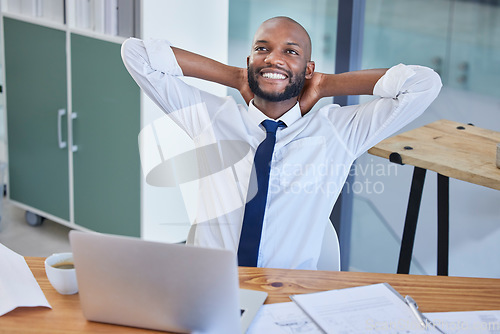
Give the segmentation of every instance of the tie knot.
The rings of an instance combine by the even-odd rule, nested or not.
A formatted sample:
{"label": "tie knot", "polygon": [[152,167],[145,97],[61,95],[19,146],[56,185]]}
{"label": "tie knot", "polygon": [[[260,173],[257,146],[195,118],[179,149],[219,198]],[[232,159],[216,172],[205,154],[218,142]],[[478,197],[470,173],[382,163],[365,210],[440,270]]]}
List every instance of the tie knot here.
{"label": "tie knot", "polygon": [[266,132],[276,133],[278,127],[284,127],[286,126],[284,122],[281,121],[277,122],[270,120],[264,120],[262,123],[262,124],[266,130]]}

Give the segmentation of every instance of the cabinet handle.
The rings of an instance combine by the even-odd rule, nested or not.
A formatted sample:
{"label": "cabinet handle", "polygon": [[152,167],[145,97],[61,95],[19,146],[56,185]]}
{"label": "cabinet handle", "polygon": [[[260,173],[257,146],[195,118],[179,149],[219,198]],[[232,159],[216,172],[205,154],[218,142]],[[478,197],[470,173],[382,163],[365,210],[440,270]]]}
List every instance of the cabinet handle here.
{"label": "cabinet handle", "polygon": [[58,145],[60,149],[62,149],[66,148],[67,144],[67,142],[63,141],[62,138],[62,117],[67,114],[65,109],[59,109],[58,112],[57,129],[58,127]]}
{"label": "cabinet handle", "polygon": [[[74,145],[73,135],[74,131],[74,127],[72,125],[72,142],[73,144],[71,150],[72,148],[72,152],[76,152],[78,150],[78,146],[76,145]],[[74,111],[71,115],[71,117],[72,121],[77,118],[77,113],[75,112]]]}

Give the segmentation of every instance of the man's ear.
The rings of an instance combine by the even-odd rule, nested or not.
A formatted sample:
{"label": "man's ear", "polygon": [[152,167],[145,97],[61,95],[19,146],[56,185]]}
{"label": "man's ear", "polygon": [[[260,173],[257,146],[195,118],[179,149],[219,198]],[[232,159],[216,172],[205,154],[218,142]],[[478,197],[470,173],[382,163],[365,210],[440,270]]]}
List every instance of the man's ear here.
{"label": "man's ear", "polygon": [[315,62],[313,61],[308,61],[306,65],[306,69],[305,78],[307,79],[311,79],[313,76],[315,69]]}
{"label": "man's ear", "polygon": [[248,69],[249,61],[250,56],[247,56],[247,67]]}

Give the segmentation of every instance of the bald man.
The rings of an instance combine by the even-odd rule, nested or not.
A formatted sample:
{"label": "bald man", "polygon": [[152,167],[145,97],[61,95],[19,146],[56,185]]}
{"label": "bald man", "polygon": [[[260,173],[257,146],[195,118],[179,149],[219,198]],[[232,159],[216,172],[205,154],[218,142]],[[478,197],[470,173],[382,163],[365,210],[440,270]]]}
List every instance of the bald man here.
{"label": "bald man", "polygon": [[[173,46],[168,41],[128,39],[122,46],[122,56],[128,71],[148,96],[192,138],[197,150],[197,163],[205,168],[200,174],[197,213],[187,243],[199,246],[229,249],[238,252],[239,265],[299,269],[316,269],[326,226],[330,224],[329,216],[355,159],[371,147],[419,116],[438,95],[441,85],[440,77],[429,68],[399,64],[389,69],[376,69],[337,74],[315,73],[315,65],[311,58],[311,42],[307,31],[295,21],[286,17],[275,17],[262,23],[255,34],[245,68],[232,67]],[[218,97],[180,81],[180,76],[191,76],[236,88],[249,106],[238,105],[232,97]],[[318,100],[324,97],[363,94],[377,95],[374,99],[364,104],[342,107],[332,104],[310,112]],[[270,157],[264,168],[259,167],[264,156]],[[210,153],[206,148],[215,144],[219,150]]]}

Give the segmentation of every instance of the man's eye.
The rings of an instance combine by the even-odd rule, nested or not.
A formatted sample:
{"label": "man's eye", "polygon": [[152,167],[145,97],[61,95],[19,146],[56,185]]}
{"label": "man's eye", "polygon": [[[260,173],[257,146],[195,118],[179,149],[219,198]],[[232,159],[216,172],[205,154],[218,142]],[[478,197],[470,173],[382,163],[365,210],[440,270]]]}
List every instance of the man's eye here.
{"label": "man's eye", "polygon": [[263,47],[257,47],[256,46],[255,51],[267,51],[267,48]]}
{"label": "man's eye", "polygon": [[287,50],[286,52],[290,54],[296,55],[300,54],[296,51],[291,49]]}

